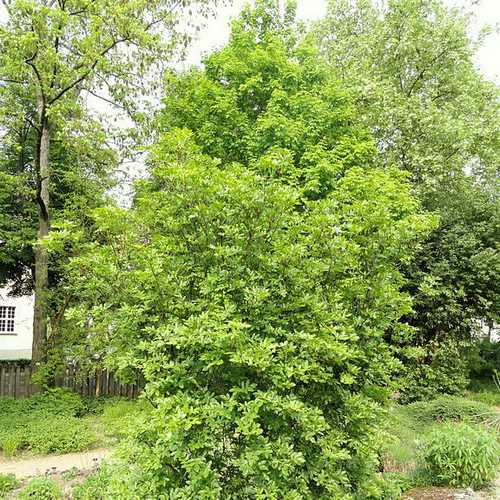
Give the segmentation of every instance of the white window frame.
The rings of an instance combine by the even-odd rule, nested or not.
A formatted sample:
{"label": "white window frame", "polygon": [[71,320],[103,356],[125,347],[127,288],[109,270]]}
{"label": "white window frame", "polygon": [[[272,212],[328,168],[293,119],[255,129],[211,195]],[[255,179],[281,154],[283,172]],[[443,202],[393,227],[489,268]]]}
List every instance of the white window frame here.
{"label": "white window frame", "polygon": [[16,307],[14,306],[0,305],[0,335],[16,335],[15,326],[15,319]]}

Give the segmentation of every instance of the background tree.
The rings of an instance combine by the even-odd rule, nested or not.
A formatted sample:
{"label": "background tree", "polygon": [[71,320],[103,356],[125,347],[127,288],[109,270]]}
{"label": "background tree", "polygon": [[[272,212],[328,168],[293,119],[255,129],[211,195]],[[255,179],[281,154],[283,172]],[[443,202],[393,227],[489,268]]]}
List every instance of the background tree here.
{"label": "background tree", "polygon": [[[498,173],[500,145],[500,115],[498,86],[484,79],[473,63],[473,56],[480,43],[470,39],[469,16],[458,10],[445,7],[441,0],[395,0],[380,3],[369,0],[331,0],[326,20],[319,23],[316,28],[320,45],[331,65],[333,73],[358,95],[357,104],[362,122],[372,130],[384,164],[398,166],[409,173],[424,207],[439,214],[441,222],[419,253],[418,259],[406,272],[410,280],[408,288],[414,299],[413,311],[405,320],[418,329],[410,344],[420,349],[407,351],[411,370],[422,383],[424,379],[414,366],[423,364],[432,365],[435,359],[448,359],[448,373],[431,378],[437,392],[452,392],[464,386],[467,368],[459,348],[460,343],[471,338],[475,317],[499,321],[498,251],[499,224]],[[418,398],[416,386],[407,392]]]}
{"label": "background tree", "polygon": [[[116,153],[105,141],[106,135],[102,127],[87,117],[77,121],[74,115],[72,122],[72,131],[55,131],[51,162],[53,191],[51,215],[51,226],[57,228],[78,228],[82,233],[82,241],[91,235],[92,220],[89,214],[94,208],[113,203],[108,193],[113,184],[113,172],[118,166]],[[5,131],[0,149],[0,176],[7,182],[0,187],[2,214],[0,221],[0,238],[5,242],[0,249],[1,283],[8,282],[13,294],[31,294],[33,289],[34,248],[37,238],[37,175],[34,166],[34,157],[36,146],[34,131],[27,122],[24,127],[20,122],[20,129]],[[78,249],[70,244],[65,244],[48,255],[48,288],[45,293],[48,323],[46,354],[55,362],[57,353],[58,363],[49,366],[38,379],[50,384],[54,379],[55,370],[62,367],[62,350],[67,347],[62,328],[65,309],[75,300],[74,296],[67,294],[64,285],[66,277],[64,267],[69,259]]]}
{"label": "background tree", "polygon": [[[375,167],[373,142],[364,128],[356,125],[355,111],[347,95],[330,78],[329,71],[312,44],[305,42],[292,24],[293,11],[279,24],[274,1],[263,1],[236,20],[229,45],[205,60],[206,69],[168,77],[166,105],[158,120],[163,133],[151,153],[150,178],[139,184],[132,210],[96,210],[96,238],[79,257],[72,260],[73,284],[83,303],[69,313],[77,325],[83,326],[110,366],[124,373],[140,370],[146,379],[145,393],[155,407],[148,421],[137,427],[129,452],[127,494],[138,497],[257,498],[382,498],[382,486],[377,482],[378,414],[389,392],[390,371],[394,364],[383,334],[409,309],[408,296],[399,290],[404,280],[397,266],[409,259],[420,238],[430,229],[430,217],[422,216],[403,173]],[[190,130],[176,128],[177,123],[188,125]],[[109,497],[119,497],[119,491],[109,491]]]}
{"label": "background tree", "polygon": [[[8,14],[8,22],[0,28],[0,80],[8,108],[3,110],[3,116],[9,115],[19,123],[19,115],[23,115],[22,127],[26,121],[32,129],[35,145],[33,163],[37,185],[38,225],[37,241],[34,247],[34,290],[35,294],[33,346],[32,361],[36,367],[44,359],[47,334],[47,292],[49,285],[48,254],[43,242],[49,232],[54,195],[53,172],[54,143],[58,133],[71,129],[72,116],[79,113],[84,89],[94,91],[105,86],[113,97],[123,101],[130,97],[139,77],[143,77],[153,62],[169,55],[185,37],[177,28],[177,16],[191,4],[203,6],[205,2],[180,2],[173,0],[108,1],[70,0],[7,0],[3,2]],[[14,102],[9,93],[20,95],[29,105],[21,110],[9,108]],[[5,128],[16,128],[7,123]]]}

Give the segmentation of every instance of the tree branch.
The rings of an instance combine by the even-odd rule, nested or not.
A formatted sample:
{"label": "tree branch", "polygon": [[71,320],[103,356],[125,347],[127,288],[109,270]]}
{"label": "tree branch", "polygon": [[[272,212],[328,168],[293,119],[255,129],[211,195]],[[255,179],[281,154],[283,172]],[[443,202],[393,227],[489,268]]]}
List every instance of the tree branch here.
{"label": "tree branch", "polygon": [[1,81],[9,83],[14,83],[21,84],[25,83],[25,82],[21,80],[17,80],[13,79],[0,77],[0,81]]}
{"label": "tree branch", "polygon": [[123,110],[128,112],[127,108],[124,106],[112,100],[97,94],[91,90],[87,88],[82,89],[84,90],[95,97]]}
{"label": "tree branch", "polygon": [[[90,66],[88,70],[84,72],[81,76],[72,82],[64,88],[54,97],[50,100],[48,104],[52,104],[58,100],[75,87],[82,82],[88,77],[98,64],[99,60],[119,44],[128,40],[125,37],[120,39],[116,40],[105,49],[100,52],[98,58],[96,58]],[[82,63],[73,68],[74,71],[78,71],[78,70],[83,68],[84,64]]]}

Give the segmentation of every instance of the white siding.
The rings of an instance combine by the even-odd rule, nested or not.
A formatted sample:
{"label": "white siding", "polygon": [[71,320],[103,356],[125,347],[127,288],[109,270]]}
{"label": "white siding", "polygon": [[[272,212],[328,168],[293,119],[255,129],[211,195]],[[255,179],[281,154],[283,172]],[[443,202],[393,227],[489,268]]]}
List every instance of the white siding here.
{"label": "white siding", "polygon": [[33,296],[9,297],[7,288],[0,288],[0,306],[15,306],[15,318],[14,333],[10,334],[0,333],[0,360],[13,359],[30,359],[31,355],[33,328]]}
{"label": "white siding", "polygon": [[493,322],[489,322],[483,319],[476,319],[474,322],[472,334],[473,338],[480,339],[487,339],[493,342],[500,342],[500,324]]}

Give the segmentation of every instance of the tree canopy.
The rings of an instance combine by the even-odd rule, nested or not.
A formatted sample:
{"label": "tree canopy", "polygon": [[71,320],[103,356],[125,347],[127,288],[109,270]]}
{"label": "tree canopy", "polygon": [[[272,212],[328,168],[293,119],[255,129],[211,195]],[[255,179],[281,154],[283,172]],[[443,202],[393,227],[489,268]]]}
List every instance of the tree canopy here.
{"label": "tree canopy", "polygon": [[145,394],[155,405],[152,418],[138,428],[129,450],[134,459],[132,481],[125,486],[140,497],[168,495],[173,497],[234,498],[381,498],[375,471],[378,465],[377,416],[389,393],[391,369],[396,366],[383,334],[410,310],[409,296],[399,291],[404,279],[398,268],[432,226],[432,218],[422,214],[403,172],[376,167],[376,152],[369,134],[358,122],[349,96],[332,80],[321,57],[310,42],[304,41],[289,18],[277,24],[274,2],[260,2],[255,10],[246,10],[235,24],[229,45],[206,60],[206,69],[168,77],[164,109],[158,119],[161,135],[151,153],[150,178],[139,183],[132,210],[111,209],[95,211],[96,240],[71,262],[73,281],[83,303],[70,313],[92,339],[94,349],[105,357],[107,364],[125,374],[140,370],[146,380]]}
{"label": "tree canopy", "polygon": [[[475,66],[473,57],[482,40],[473,41],[470,36],[470,16],[459,9],[445,7],[441,0],[394,0],[386,2],[367,0],[330,0],[327,17],[314,27],[318,42],[333,72],[346,87],[354,90],[360,120],[373,132],[382,161],[408,172],[424,208],[439,215],[440,223],[419,252],[416,261],[405,270],[410,282],[407,288],[413,298],[413,312],[403,319],[417,329],[408,345],[421,347],[417,359],[405,360],[409,371],[416,374],[415,382],[424,380],[416,367],[437,357],[454,358],[448,365],[454,372],[433,378],[437,393],[458,391],[467,380],[463,352],[457,347],[474,334],[474,323],[479,317],[494,323],[499,318],[498,255],[498,225],[499,221],[498,174],[500,143],[500,103],[498,86],[486,80]],[[456,376],[463,381],[457,385],[439,386],[440,382]],[[453,352],[440,353],[441,342],[454,343]],[[414,385],[409,392],[417,394]]]}

